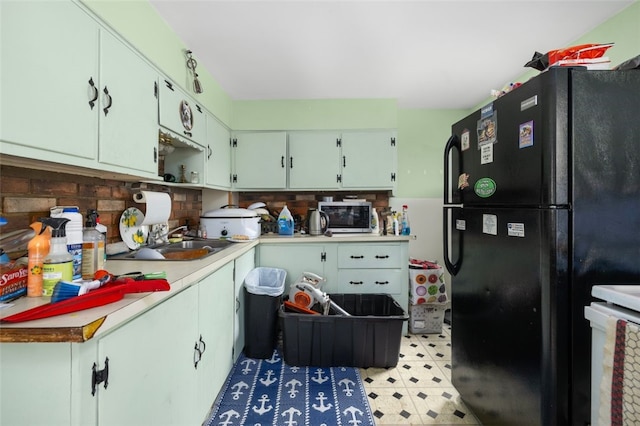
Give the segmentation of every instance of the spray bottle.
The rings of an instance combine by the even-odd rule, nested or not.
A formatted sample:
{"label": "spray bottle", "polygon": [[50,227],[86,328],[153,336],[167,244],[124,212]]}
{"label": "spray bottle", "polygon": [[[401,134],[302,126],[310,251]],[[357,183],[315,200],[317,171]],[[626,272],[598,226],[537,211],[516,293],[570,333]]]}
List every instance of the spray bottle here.
{"label": "spray bottle", "polygon": [[82,258],[82,278],[86,280],[93,280],[95,272],[104,268],[105,252],[105,237],[96,228],[98,215],[96,209],[89,209],[86,216],[85,227],[83,231]]}
{"label": "spray bottle", "polygon": [[52,296],[55,285],[60,281],[72,281],[73,277],[73,256],[67,251],[67,245],[65,228],[70,219],[64,218],[59,218],[43,217],[38,220],[52,228],[52,234],[49,254],[45,258],[43,264],[43,296]]}
{"label": "spray bottle", "polygon": [[28,242],[28,264],[27,297],[39,297],[43,295],[43,265],[45,257],[49,252],[50,246],[51,231],[48,226],[40,222],[33,222],[30,226],[35,232],[35,236]]}

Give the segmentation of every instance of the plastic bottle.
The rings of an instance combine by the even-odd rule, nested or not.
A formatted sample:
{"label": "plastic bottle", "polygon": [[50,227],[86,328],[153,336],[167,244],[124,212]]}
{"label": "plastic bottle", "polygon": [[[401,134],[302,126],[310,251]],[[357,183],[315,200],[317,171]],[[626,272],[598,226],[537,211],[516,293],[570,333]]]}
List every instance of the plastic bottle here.
{"label": "plastic bottle", "polygon": [[392,222],[393,235],[397,236],[400,235],[400,231],[399,227],[400,225],[397,212],[393,212],[392,217],[393,217]]}
{"label": "plastic bottle", "polygon": [[73,256],[68,252],[65,227],[69,219],[65,218],[50,218],[45,217],[38,220],[51,227],[52,231],[50,249],[48,254],[45,258],[43,264],[43,296],[52,296],[55,285],[61,280],[68,281],[72,281],[73,277]]}
{"label": "plastic bottle", "polygon": [[86,216],[85,227],[83,231],[82,258],[82,278],[86,280],[93,280],[95,272],[104,268],[105,248],[105,237],[96,229],[97,211],[93,209],[89,209]]}
{"label": "plastic bottle", "polygon": [[410,224],[408,212],[408,206],[403,204],[402,209],[403,209],[402,216],[402,230],[401,234],[404,235],[410,235],[411,230],[410,229]]}
{"label": "plastic bottle", "polygon": [[39,297],[43,295],[43,265],[45,257],[49,252],[50,248],[50,244],[51,232],[49,227],[40,222],[33,222],[30,226],[35,232],[35,236],[28,242],[28,265],[27,288],[27,297]]}
{"label": "plastic bottle", "polygon": [[82,255],[83,233],[83,218],[77,206],[58,206],[50,209],[50,216],[54,218],[65,218],[69,219],[69,223],[67,223],[65,233],[66,233],[67,247],[68,252],[73,256],[73,280],[78,280],[82,278]]}
{"label": "plastic bottle", "polygon": [[293,217],[285,204],[278,218],[278,223],[279,235],[288,236],[293,236],[294,232],[294,222]]}
{"label": "plastic bottle", "polygon": [[380,233],[379,220],[378,214],[376,208],[374,208],[376,207],[372,208],[371,217],[371,225],[372,233],[374,234],[378,234]]}

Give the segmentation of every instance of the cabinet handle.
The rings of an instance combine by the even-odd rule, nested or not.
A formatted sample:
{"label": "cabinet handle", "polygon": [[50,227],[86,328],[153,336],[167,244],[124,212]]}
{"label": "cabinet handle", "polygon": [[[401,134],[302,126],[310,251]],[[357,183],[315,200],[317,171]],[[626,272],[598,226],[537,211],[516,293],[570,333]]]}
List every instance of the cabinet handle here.
{"label": "cabinet handle", "polygon": [[154,163],[157,163],[158,158],[158,154],[157,149],[155,146],[153,150],[153,155]]}
{"label": "cabinet handle", "polygon": [[349,281],[349,284],[356,285],[362,285],[363,283],[363,281]]}
{"label": "cabinet handle", "polygon": [[199,349],[202,355],[203,354],[204,354],[206,350],[206,345],[202,338],[202,335],[200,335],[199,342]]}
{"label": "cabinet handle", "polygon": [[365,257],[361,255],[357,256],[351,255],[350,258],[355,259],[362,259]]}
{"label": "cabinet handle", "polygon": [[212,150],[210,146],[211,145],[207,145],[208,153],[207,159],[210,159],[212,155]]}
{"label": "cabinet handle", "polygon": [[285,158],[283,155],[281,158],[281,167],[284,168],[285,166]]}
{"label": "cabinet handle", "polygon": [[290,169],[294,168],[293,167],[293,157],[290,157]]}
{"label": "cabinet handle", "polygon": [[194,368],[197,369],[197,366],[200,361],[202,357],[202,353],[200,351],[197,340],[195,343],[194,350]]}
{"label": "cabinet handle", "polygon": [[88,82],[90,87],[93,91],[93,97],[89,102],[90,107],[92,110],[95,105],[95,101],[98,99],[99,93],[99,92],[94,83],[92,78],[92,76]]}
{"label": "cabinet handle", "polygon": [[343,156],[343,167],[346,167],[346,156]]}
{"label": "cabinet handle", "polygon": [[385,259],[389,258],[389,255],[376,255],[375,258],[378,259]]}
{"label": "cabinet handle", "polygon": [[109,360],[106,356],[104,364],[104,369],[100,370],[97,370],[97,365],[94,361],[92,368],[92,396],[95,396],[96,390],[97,392],[97,387],[100,383],[104,382],[104,388],[106,389],[108,385],[109,367]]}
{"label": "cabinet handle", "polygon": [[108,98],[109,102],[107,106],[104,108],[103,109],[105,116],[107,115],[112,105],[112,98],[110,94],[109,93],[107,86],[105,86],[103,92]]}
{"label": "cabinet handle", "polygon": [[184,134],[190,137],[192,137],[192,133],[187,131],[183,131]]}
{"label": "cabinet handle", "polygon": [[389,283],[389,281],[375,281],[375,284],[380,285],[388,285]]}
{"label": "cabinet handle", "polygon": [[240,302],[238,297],[236,297],[236,307],[235,312],[237,313],[239,311],[240,307]]}

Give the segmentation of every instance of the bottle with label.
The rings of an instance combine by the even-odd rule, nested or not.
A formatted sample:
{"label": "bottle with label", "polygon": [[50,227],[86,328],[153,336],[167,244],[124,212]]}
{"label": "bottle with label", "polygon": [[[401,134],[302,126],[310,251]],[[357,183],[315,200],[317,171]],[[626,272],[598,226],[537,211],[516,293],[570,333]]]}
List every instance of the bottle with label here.
{"label": "bottle with label", "polygon": [[279,235],[288,236],[293,236],[294,232],[294,220],[292,215],[285,204],[278,218],[278,225]]}
{"label": "bottle with label", "polygon": [[96,228],[97,216],[97,211],[93,209],[89,209],[86,216],[85,227],[83,231],[82,260],[82,278],[86,280],[93,280],[95,272],[104,268],[105,248],[105,242],[104,235],[99,232]]}
{"label": "bottle with label", "polygon": [[35,236],[28,242],[28,264],[27,287],[27,297],[39,297],[43,295],[43,267],[45,256],[49,253],[51,233],[50,228],[41,222],[33,222],[30,226],[35,232]]}
{"label": "bottle with label", "polygon": [[400,235],[400,231],[399,226],[400,228],[400,223],[398,219],[398,214],[397,212],[393,212],[392,215],[392,223],[393,235],[396,236]]}
{"label": "bottle with label", "polygon": [[65,229],[66,224],[70,220],[66,218],[57,218],[45,217],[38,220],[52,228],[52,233],[50,243],[50,249],[43,262],[43,296],[52,296],[55,285],[60,281],[72,281],[73,277],[73,256],[67,251],[67,243]]}
{"label": "bottle with label", "polygon": [[410,235],[411,230],[410,229],[410,224],[408,212],[408,206],[403,204],[402,209],[403,209],[402,214],[402,230],[401,234],[404,235]]}
{"label": "bottle with label", "polygon": [[82,278],[82,255],[83,233],[83,218],[77,206],[58,206],[50,208],[50,216],[53,218],[65,218],[70,219],[65,228],[65,232],[67,243],[67,250],[73,257],[73,280],[78,280]]}
{"label": "bottle with label", "polygon": [[372,233],[374,234],[378,234],[380,233],[379,220],[378,214],[376,208],[374,208],[376,207],[372,208],[371,217],[371,225]]}

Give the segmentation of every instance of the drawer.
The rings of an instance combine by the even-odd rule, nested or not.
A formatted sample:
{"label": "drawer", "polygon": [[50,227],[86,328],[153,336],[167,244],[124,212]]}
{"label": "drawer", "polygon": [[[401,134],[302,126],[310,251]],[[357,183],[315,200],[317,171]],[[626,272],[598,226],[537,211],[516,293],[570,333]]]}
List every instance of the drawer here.
{"label": "drawer", "polygon": [[404,263],[408,262],[408,259],[401,259],[402,250],[399,244],[340,244],[338,247],[338,268],[402,268]]}
{"label": "drawer", "polygon": [[399,269],[388,269],[384,270],[366,269],[344,269],[338,271],[338,282],[330,285],[330,288],[325,288],[324,291],[338,293],[377,293],[400,294],[403,288],[406,289],[407,283],[407,276]]}

